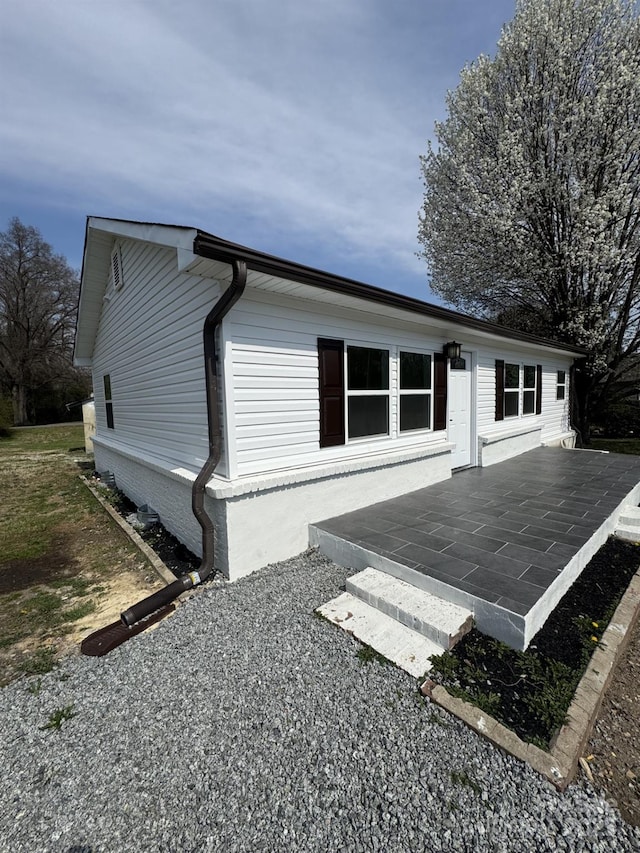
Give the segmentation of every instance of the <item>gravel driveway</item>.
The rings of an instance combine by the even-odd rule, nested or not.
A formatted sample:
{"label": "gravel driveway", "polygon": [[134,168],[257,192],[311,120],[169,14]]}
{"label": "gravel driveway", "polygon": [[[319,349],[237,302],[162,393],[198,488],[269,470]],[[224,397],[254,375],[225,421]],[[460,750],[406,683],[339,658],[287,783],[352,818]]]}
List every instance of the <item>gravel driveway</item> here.
{"label": "gravel driveway", "polygon": [[[232,584],[217,583],[204,589],[155,631],[139,636],[102,659],[72,658],[41,680],[19,681],[0,691],[0,850],[5,851],[92,853],[99,851],[301,851],[572,851],[640,851],[640,839],[604,801],[574,785],[562,796],[529,768],[497,750],[417,695],[415,680],[393,667],[361,663],[349,636],[312,615],[313,608],[336,594],[348,572],[312,552]],[[43,729],[52,713],[72,705],[76,715],[56,729]]]}

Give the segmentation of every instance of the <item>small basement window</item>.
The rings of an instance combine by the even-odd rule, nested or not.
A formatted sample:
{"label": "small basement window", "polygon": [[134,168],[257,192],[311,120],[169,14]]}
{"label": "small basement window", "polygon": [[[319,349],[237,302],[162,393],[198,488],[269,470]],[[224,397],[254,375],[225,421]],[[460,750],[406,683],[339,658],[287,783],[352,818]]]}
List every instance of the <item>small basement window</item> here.
{"label": "small basement window", "polygon": [[566,393],[566,372],[563,370],[558,370],[557,373],[556,400],[564,400]]}
{"label": "small basement window", "polygon": [[114,429],[113,407],[110,375],[108,374],[103,376],[105,404],[107,428]]}

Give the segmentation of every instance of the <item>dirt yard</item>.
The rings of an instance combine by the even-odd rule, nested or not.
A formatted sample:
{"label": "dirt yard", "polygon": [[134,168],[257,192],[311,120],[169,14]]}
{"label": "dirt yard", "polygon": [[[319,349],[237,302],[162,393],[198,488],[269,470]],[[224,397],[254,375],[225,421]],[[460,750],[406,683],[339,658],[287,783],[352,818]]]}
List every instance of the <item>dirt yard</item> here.
{"label": "dirt yard", "polygon": [[[594,786],[613,804],[618,808],[627,822],[640,827],[640,622],[635,628],[628,648],[616,671],[605,697],[585,756],[592,774]],[[583,776],[585,785],[590,783]]]}
{"label": "dirt yard", "polygon": [[92,467],[83,450],[82,425],[17,430],[10,439],[0,439],[0,655],[0,687],[23,673],[36,675],[50,669],[62,654],[77,653],[80,640],[94,630],[116,620],[123,609],[164,584],[139,552],[113,523],[79,479],[82,467]]}

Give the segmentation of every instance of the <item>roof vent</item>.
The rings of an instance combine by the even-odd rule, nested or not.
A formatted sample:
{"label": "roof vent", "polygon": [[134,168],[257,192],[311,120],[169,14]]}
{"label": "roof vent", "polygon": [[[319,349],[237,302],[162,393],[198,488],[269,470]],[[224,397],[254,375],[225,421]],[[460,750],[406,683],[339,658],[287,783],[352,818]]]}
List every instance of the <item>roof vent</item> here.
{"label": "roof vent", "polygon": [[111,257],[112,277],[115,290],[121,289],[123,285],[122,268],[121,256],[119,246],[116,246]]}

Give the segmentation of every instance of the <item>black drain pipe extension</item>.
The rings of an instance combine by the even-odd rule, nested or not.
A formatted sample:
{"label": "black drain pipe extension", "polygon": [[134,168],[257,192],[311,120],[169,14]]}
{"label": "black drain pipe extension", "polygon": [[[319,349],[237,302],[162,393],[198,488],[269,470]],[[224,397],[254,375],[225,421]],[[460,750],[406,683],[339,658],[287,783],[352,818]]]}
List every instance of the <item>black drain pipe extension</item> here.
{"label": "black drain pipe extension", "polygon": [[216,334],[221,321],[241,296],[246,284],[247,269],[244,260],[232,259],[233,275],[232,282],[206,317],[203,330],[209,447],[209,456],[194,482],[192,490],[192,510],[202,530],[202,560],[198,571],[185,574],[162,589],[137,603],[121,614],[123,624],[130,627],[155,611],[167,605],[185,591],[204,581],[214,569],[214,525],[204,506],[206,486],[219,462],[222,450],[222,435],[219,410]]}

